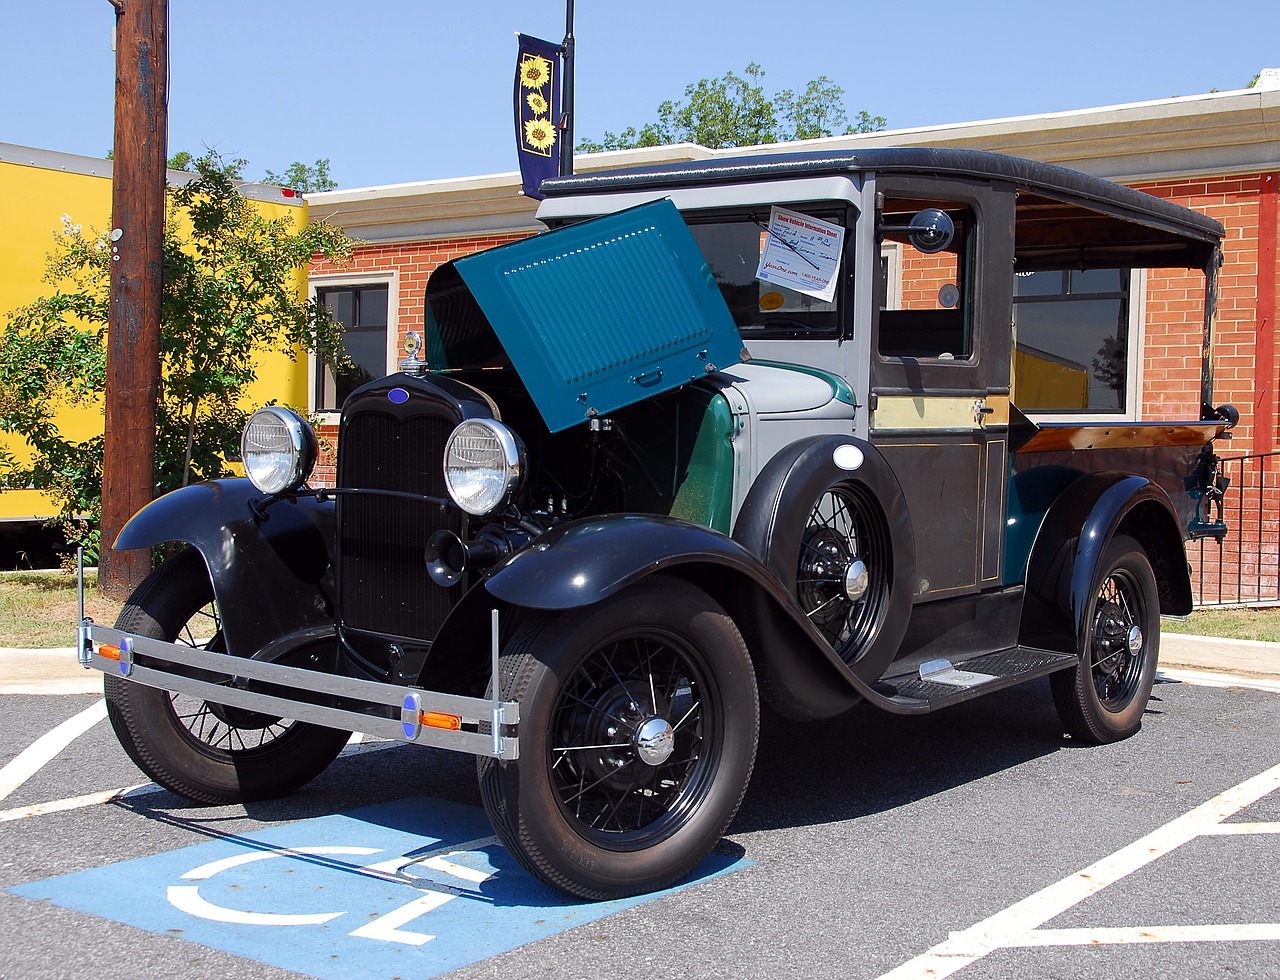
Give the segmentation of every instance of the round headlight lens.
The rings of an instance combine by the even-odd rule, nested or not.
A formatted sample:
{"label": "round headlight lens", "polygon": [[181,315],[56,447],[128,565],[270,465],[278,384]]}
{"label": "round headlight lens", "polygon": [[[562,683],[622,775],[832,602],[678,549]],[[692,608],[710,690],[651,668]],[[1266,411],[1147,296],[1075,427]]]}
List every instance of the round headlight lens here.
{"label": "round headlight lens", "polygon": [[295,413],[281,407],[273,406],[257,410],[248,420],[241,438],[241,457],[247,476],[258,490],[270,494],[296,489],[306,480],[315,464],[317,455],[317,440],[309,424]]}
{"label": "round headlight lens", "polygon": [[488,514],[508,500],[519,484],[523,471],[523,450],[513,433],[500,423],[492,420],[479,419],[462,422],[452,433],[445,447],[444,472],[446,485],[453,500],[467,513],[478,516]]}

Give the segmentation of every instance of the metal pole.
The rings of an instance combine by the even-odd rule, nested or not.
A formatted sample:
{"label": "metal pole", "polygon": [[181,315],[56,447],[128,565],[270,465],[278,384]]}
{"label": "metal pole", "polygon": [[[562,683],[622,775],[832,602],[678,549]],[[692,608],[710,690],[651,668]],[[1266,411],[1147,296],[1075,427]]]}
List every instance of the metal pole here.
{"label": "metal pole", "polygon": [[574,54],[575,42],[573,34],[574,8],[574,0],[566,0],[566,33],[562,43],[563,55],[563,83],[561,104],[562,112],[559,169],[560,176],[572,175],[573,171],[574,115]]}

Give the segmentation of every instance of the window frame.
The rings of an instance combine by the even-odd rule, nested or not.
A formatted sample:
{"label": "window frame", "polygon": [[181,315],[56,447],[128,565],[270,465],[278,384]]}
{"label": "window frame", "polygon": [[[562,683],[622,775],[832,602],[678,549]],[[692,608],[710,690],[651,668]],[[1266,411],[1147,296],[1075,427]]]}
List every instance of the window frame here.
{"label": "window frame", "polygon": [[[1100,411],[1080,410],[1074,411],[1026,409],[1018,406],[1028,417],[1040,422],[1074,422],[1141,421],[1143,417],[1143,389],[1145,356],[1147,269],[1133,266],[1129,270],[1127,323],[1128,333],[1128,354],[1126,368],[1126,389],[1125,406],[1122,411]],[[1013,299],[1014,331],[1011,347],[1011,357],[1018,344],[1017,308],[1019,304],[1016,294]],[[1014,396],[1015,405],[1017,400],[1016,379],[1015,379]],[[1073,270],[1051,270],[1069,272]]]}
{"label": "window frame", "polygon": [[[347,288],[355,289],[382,286],[387,287],[387,307],[386,344],[383,375],[393,373],[398,364],[399,336],[399,274],[397,270],[356,273],[348,272],[310,276],[308,282],[308,293],[310,300],[319,302],[320,291]],[[317,396],[320,372],[325,369],[314,354],[308,358],[308,410],[325,424],[335,424],[342,413],[340,408],[320,408]]]}

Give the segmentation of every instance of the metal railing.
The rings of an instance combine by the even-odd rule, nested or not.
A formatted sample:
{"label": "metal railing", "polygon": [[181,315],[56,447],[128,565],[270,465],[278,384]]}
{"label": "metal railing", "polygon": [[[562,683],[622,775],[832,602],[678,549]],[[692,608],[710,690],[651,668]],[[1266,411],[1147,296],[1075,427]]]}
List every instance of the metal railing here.
{"label": "metal railing", "polygon": [[1280,605],[1280,452],[1221,458],[1221,473],[1231,481],[1222,498],[1222,517],[1229,530],[1224,539],[1205,537],[1188,542],[1188,555],[1192,570],[1192,582],[1196,606],[1201,607]]}

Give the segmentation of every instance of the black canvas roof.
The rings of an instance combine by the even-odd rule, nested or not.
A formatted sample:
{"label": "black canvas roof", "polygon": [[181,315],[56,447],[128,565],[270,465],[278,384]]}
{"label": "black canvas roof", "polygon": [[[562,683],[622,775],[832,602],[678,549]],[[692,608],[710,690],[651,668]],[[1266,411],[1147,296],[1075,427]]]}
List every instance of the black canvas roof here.
{"label": "black canvas roof", "polygon": [[1215,244],[1224,236],[1223,226],[1214,219],[1132,188],[1073,170],[1028,159],[984,151],[943,148],[870,148],[857,151],[816,151],[752,155],[658,165],[556,178],[543,182],[540,190],[548,197],[760,181],[861,172],[895,172],[975,177],[1008,182],[1017,186],[1198,241]]}

